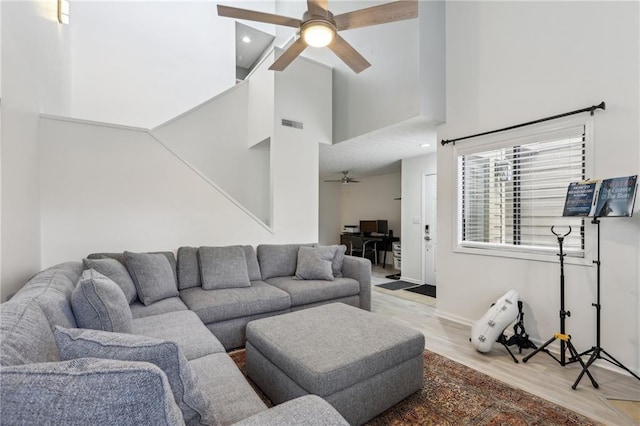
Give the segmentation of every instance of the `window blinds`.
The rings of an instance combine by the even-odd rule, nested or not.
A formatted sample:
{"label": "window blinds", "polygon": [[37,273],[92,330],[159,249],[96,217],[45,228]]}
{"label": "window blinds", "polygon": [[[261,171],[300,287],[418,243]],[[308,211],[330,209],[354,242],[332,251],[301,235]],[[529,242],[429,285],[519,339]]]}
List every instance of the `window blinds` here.
{"label": "window blinds", "polygon": [[460,225],[460,243],[464,246],[535,251],[557,249],[557,239],[550,231],[551,225],[572,227],[572,232],[564,241],[565,251],[569,254],[582,254],[584,250],[584,219],[572,217],[562,217],[568,183],[585,180],[585,125],[580,125],[548,133],[534,134],[500,147],[482,150],[458,156],[459,175]]}

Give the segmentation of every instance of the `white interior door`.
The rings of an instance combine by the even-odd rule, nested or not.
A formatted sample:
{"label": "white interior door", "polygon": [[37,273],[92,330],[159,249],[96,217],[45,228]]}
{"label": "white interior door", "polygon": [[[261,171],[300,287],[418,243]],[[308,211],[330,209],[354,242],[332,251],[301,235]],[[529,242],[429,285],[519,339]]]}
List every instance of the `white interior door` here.
{"label": "white interior door", "polygon": [[432,285],[436,285],[436,267],[435,263],[437,242],[436,215],[436,196],[437,190],[435,173],[423,176],[423,224],[422,228],[424,253],[423,270],[423,283]]}

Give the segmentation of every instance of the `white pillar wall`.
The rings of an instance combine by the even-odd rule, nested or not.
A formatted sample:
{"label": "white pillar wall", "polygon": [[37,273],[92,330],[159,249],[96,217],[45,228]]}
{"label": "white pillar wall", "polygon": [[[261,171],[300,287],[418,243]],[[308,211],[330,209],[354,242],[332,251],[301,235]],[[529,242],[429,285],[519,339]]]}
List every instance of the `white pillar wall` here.
{"label": "white pillar wall", "polygon": [[[507,126],[596,104],[603,100],[607,102],[607,111],[597,111],[594,117],[594,179],[638,174],[640,170],[640,96],[640,53],[638,49],[640,6],[637,2],[480,2],[446,2],[447,123],[439,129],[439,138],[449,139]],[[456,253],[456,168],[452,145],[438,146],[438,315],[469,323],[480,317],[492,302],[510,289],[516,289],[525,303],[525,324],[528,332],[536,342],[547,340],[559,328],[559,266],[556,259],[550,262],[530,261],[510,258]],[[637,202],[634,218],[603,219],[601,225],[602,299],[602,345],[614,356],[636,372],[640,372],[640,272],[637,266],[640,258],[640,215]],[[591,305],[596,299],[596,270],[591,262],[593,254],[589,251],[583,265],[565,265],[566,307],[573,313],[567,320],[567,328],[579,352],[595,344],[595,310]],[[587,245],[592,247],[595,237],[595,226],[586,221]]]}

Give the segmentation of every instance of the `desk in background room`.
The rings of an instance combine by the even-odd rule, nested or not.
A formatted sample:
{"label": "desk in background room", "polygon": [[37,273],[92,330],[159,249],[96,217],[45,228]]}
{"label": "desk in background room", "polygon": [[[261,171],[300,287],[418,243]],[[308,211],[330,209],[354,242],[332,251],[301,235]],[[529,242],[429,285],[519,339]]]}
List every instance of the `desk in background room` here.
{"label": "desk in background room", "polygon": [[363,258],[365,252],[364,248],[369,244],[375,243],[377,252],[384,251],[383,260],[383,268],[386,267],[386,255],[387,251],[392,251],[392,243],[400,241],[399,237],[394,237],[387,235],[367,235],[360,233],[344,233],[340,235],[340,243],[347,246],[347,253],[351,255],[350,249],[353,238],[357,238],[363,241]]}

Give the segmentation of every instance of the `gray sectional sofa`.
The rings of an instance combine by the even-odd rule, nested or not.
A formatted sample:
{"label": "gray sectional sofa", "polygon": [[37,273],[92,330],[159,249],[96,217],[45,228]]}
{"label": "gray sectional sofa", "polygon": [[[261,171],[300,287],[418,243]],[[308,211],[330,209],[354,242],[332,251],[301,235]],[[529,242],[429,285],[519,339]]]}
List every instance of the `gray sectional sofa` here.
{"label": "gray sectional sofa", "polygon": [[252,246],[181,248],[176,253],[99,253],[90,255],[81,262],[70,262],[50,267],[31,278],[22,289],[0,307],[0,416],[3,424],[194,424],[281,425],[285,424],[340,425],[347,424],[332,406],[318,396],[305,396],[271,408],[266,407],[226,352],[244,346],[246,325],[253,320],[327,303],[341,302],[369,310],[371,294],[371,266],[368,260],[344,255],[344,246],[260,245],[255,252]]}

